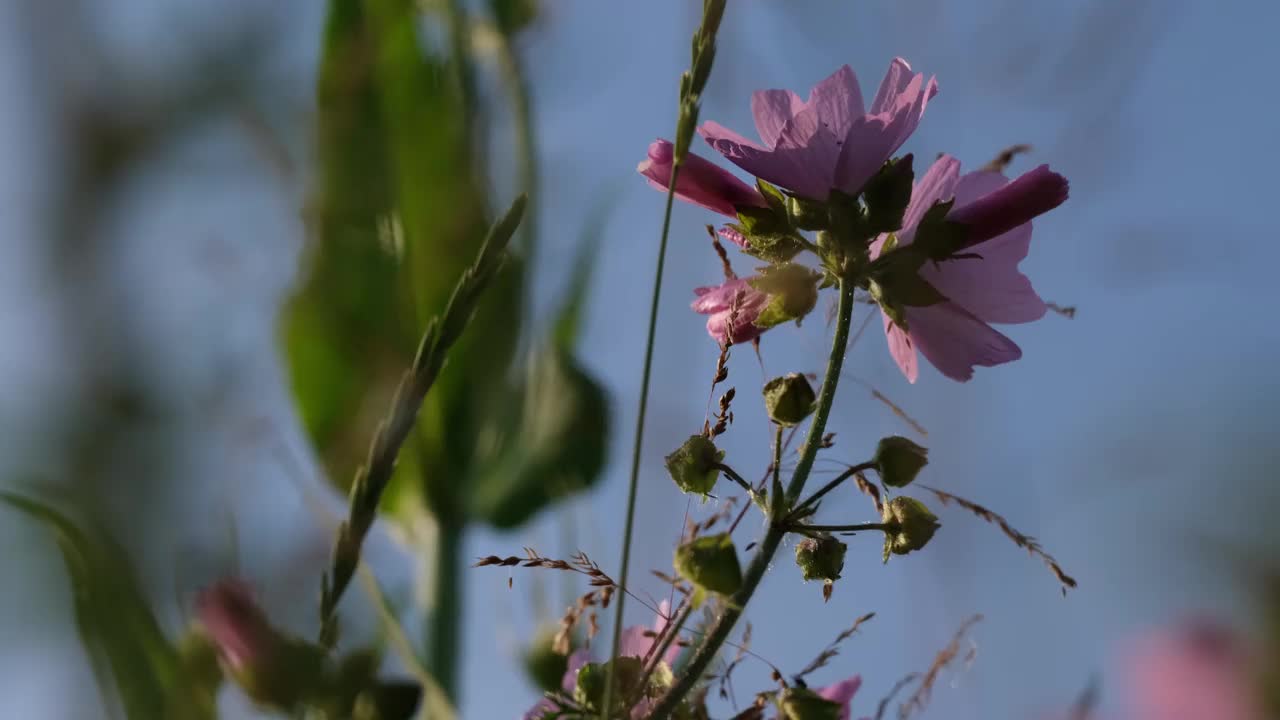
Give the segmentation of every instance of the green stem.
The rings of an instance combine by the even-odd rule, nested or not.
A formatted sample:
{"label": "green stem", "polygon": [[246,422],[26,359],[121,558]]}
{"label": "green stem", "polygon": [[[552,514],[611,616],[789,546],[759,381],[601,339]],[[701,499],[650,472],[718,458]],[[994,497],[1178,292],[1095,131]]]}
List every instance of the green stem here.
{"label": "green stem", "polygon": [[[680,167],[679,163],[673,164],[665,208],[653,287],[637,415],[633,441],[633,449],[628,489],[628,498],[624,526],[623,545],[618,583],[622,587],[627,587],[638,487],[638,480],[650,381],[657,320],[676,181]],[[610,659],[616,657],[620,646],[623,627],[626,593],[619,593],[616,599]],[[606,679],[603,708],[608,708],[612,699],[614,681],[613,672],[615,663],[610,663]]]}
{"label": "green stem", "polygon": [[785,530],[796,532],[849,532],[882,531],[889,529],[889,525],[885,523],[863,523],[859,524],[839,525],[827,525],[787,524],[783,526]]}
{"label": "green stem", "polygon": [[726,475],[731,480],[744,489],[749,495],[754,496],[755,492],[751,485],[739,474],[730,467],[722,463],[717,463],[712,466]]}
{"label": "green stem", "polygon": [[426,665],[445,695],[457,706],[457,679],[460,666],[459,645],[460,630],[463,623],[463,584],[461,574],[464,531],[463,525],[438,518],[438,531],[434,548],[433,584],[431,588],[431,604],[427,611],[426,626],[428,634]]}
{"label": "green stem", "polygon": [[865,462],[856,466],[852,466],[817,491],[811,496],[798,504],[789,515],[793,518],[797,517],[803,511],[812,506],[826,494],[833,490],[853,475],[875,468],[875,462]]}
{"label": "green stem", "polygon": [[[740,588],[727,602],[724,610],[698,646],[684,671],[647,717],[647,720],[666,720],[702,676],[729,636],[768,568],[786,532],[784,524],[776,523],[771,525],[746,571]],[[826,371],[812,423],[787,492],[789,497],[798,496],[808,477],[821,444],[834,399],[847,347],[854,302],[854,284],[846,279],[841,279],[836,329]]]}

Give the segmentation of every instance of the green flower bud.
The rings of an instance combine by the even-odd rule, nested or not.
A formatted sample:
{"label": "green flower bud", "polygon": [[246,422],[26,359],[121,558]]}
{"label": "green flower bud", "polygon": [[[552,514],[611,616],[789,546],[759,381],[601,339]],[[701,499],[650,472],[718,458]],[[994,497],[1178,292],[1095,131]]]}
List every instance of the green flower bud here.
{"label": "green flower bud", "polygon": [[700,537],[678,547],[674,559],[674,567],[681,576],[689,580],[700,589],[727,595],[735,593],[742,583],[741,570],[735,547],[728,533]]}
{"label": "green flower bud", "polygon": [[600,711],[603,699],[610,663],[616,663],[615,678],[615,691],[612,695],[613,712],[607,713],[608,717],[627,716],[622,704],[633,695],[644,674],[642,658],[625,656],[603,663],[590,663],[579,669],[574,695],[575,701],[586,707]]}
{"label": "green flower bud", "polygon": [[873,461],[883,483],[892,487],[903,487],[911,483],[928,462],[928,450],[907,438],[899,436],[890,436],[880,440]]}
{"label": "green flower bud", "polygon": [[800,423],[812,413],[816,398],[814,391],[804,375],[797,373],[791,373],[771,380],[763,387],[763,394],[767,411],[770,419],[782,426],[789,427]]}
{"label": "green flower bud", "polygon": [[870,236],[882,233],[895,232],[901,229],[906,208],[911,198],[913,181],[913,156],[909,154],[886,162],[879,172],[868,182],[863,191],[863,199],[867,209],[864,227],[864,231]]}
{"label": "green flower bud", "polygon": [[805,581],[819,579],[829,582],[839,579],[843,568],[847,548],[846,544],[829,535],[825,534],[816,538],[807,538],[799,542],[795,549],[795,558]]}
{"label": "green flower bud", "polygon": [[717,449],[710,439],[700,434],[690,436],[683,445],[665,458],[667,470],[678,487],[685,493],[698,493],[705,496],[714,487],[720,471],[714,467],[724,458],[724,452]]}
{"label": "green flower bud", "polygon": [[781,716],[787,720],[839,720],[842,709],[842,704],[823,698],[811,690],[793,687],[783,691],[779,697],[778,704],[781,712]]}
{"label": "green flower bud", "polygon": [[898,496],[885,504],[881,521],[888,526],[885,530],[884,559],[887,563],[890,554],[904,555],[925,546],[940,526],[935,515],[920,501],[906,496]]}
{"label": "green flower bud", "polygon": [[757,277],[749,281],[752,287],[771,296],[769,302],[761,311],[753,323],[759,327],[766,328],[794,320],[798,322],[815,308],[818,295],[818,285],[823,276],[800,264],[785,262],[762,269]]}

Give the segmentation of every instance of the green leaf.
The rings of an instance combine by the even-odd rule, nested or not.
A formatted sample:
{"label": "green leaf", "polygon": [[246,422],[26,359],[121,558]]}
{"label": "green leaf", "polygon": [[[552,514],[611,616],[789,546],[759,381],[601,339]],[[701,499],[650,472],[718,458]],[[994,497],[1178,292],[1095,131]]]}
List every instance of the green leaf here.
{"label": "green leaf", "polygon": [[919,253],[936,262],[940,262],[949,258],[963,248],[967,234],[963,226],[950,222],[945,219],[954,204],[954,200],[938,202],[928,209],[918,225],[912,245]]}
{"label": "green leaf", "polygon": [[863,199],[867,208],[864,231],[868,236],[901,230],[906,208],[911,198],[914,175],[912,164],[913,156],[909,154],[902,157],[887,161],[877,173],[868,182],[863,191]]}
{"label": "green leaf", "polygon": [[73,593],[73,606],[80,637],[91,659],[103,698],[117,696],[129,720],[152,720],[163,717],[178,720],[213,720],[216,716],[212,686],[190,684],[178,651],[164,636],[121,546],[101,533],[87,534],[65,515],[41,502],[21,495],[0,491],[0,501],[44,526],[53,533],[64,560]]}
{"label": "green leaf", "polygon": [[523,401],[521,406],[496,415],[485,433],[496,449],[476,478],[468,498],[471,514],[499,528],[511,528],[523,523],[551,502],[592,487],[598,479],[606,458],[609,418],[608,400],[603,387],[585,372],[567,351],[550,345],[539,351],[529,366],[529,376],[521,392],[507,394]]}
{"label": "green leaf", "polygon": [[804,242],[796,236],[787,219],[785,210],[779,212],[769,208],[744,206],[737,208],[739,223],[729,225],[742,234],[747,241],[747,247],[743,250],[748,254],[771,263],[788,261],[805,248]]}

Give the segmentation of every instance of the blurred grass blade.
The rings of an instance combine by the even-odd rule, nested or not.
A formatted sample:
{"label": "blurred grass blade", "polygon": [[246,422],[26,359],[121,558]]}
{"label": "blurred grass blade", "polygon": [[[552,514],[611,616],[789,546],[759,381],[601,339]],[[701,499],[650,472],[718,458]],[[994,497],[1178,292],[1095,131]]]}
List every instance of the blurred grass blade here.
{"label": "blurred grass blade", "polygon": [[63,514],[39,501],[9,492],[0,492],[0,501],[43,525],[53,533],[66,565],[73,594],[73,605],[80,637],[90,657],[100,688],[108,705],[113,705],[112,697],[118,697],[129,720],[153,720],[157,718],[214,718],[213,708],[182,701],[196,698],[182,698],[170,705],[171,690],[179,686],[181,671],[177,652],[163,635],[122,549],[111,538],[88,535]]}

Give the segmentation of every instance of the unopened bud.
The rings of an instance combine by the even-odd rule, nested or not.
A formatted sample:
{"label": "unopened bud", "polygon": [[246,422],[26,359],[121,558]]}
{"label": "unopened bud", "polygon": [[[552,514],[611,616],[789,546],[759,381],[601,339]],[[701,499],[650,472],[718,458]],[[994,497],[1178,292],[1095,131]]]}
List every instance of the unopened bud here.
{"label": "unopened bud", "polygon": [[781,717],[787,720],[839,720],[843,709],[840,703],[825,699],[812,690],[801,688],[794,687],[784,690],[780,695],[778,703],[781,713]]}
{"label": "unopened bud", "polygon": [[907,438],[899,436],[891,436],[882,439],[878,445],[873,461],[883,483],[892,487],[903,487],[911,483],[928,462],[928,450]]}
{"label": "unopened bud", "polygon": [[816,398],[814,390],[803,374],[791,373],[771,380],[763,387],[763,394],[769,418],[780,425],[787,427],[797,425],[812,413]]}
{"label": "unopened bud", "polygon": [[885,504],[881,520],[886,526],[885,531],[884,559],[887,563],[890,554],[904,555],[924,547],[940,526],[935,515],[920,501],[906,496],[898,496]]}
{"label": "unopened bud", "polygon": [[674,566],[678,573],[700,589],[726,595],[730,595],[737,591],[742,582],[741,570],[735,547],[729,534],[724,533],[697,538],[678,547],[675,553]]}
{"label": "unopened bud", "polygon": [[839,579],[843,568],[847,548],[846,544],[829,535],[824,535],[814,538],[807,538],[798,543],[795,550],[795,558],[805,581],[819,579],[829,582]]}
{"label": "unopened bud", "polygon": [[699,434],[690,436],[679,448],[665,458],[667,470],[678,487],[685,493],[697,493],[705,495],[710,492],[719,476],[719,470],[715,467],[724,458],[724,452],[717,449],[711,439]]}

